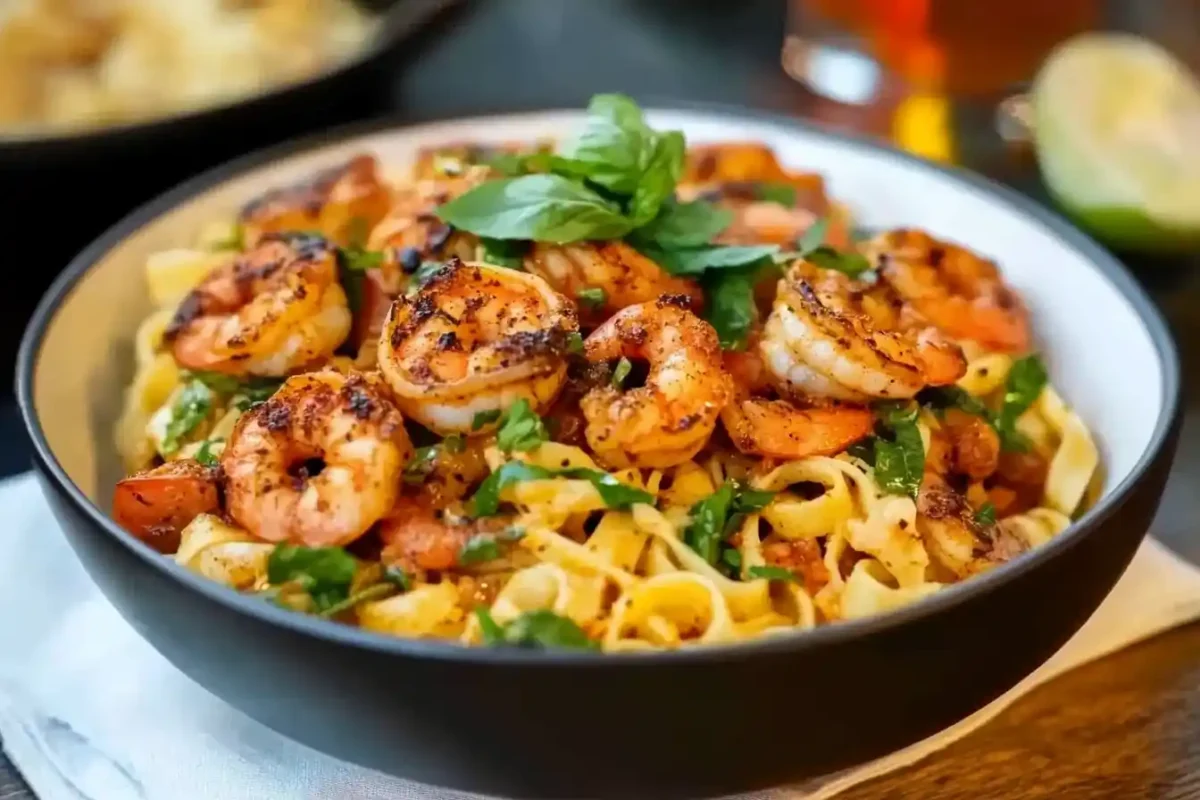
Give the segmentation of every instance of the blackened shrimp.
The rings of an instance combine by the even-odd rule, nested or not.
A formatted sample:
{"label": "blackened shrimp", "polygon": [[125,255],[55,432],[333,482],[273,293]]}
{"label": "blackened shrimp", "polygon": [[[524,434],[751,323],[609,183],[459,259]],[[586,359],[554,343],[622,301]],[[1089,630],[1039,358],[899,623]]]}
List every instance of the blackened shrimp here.
{"label": "blackened shrimp", "polygon": [[706,444],[714,429],[721,409],[728,403],[732,392],[732,381],[723,368],[719,341],[713,327],[687,310],[688,297],[663,296],[656,301],[626,307],[595,330],[585,342],[585,358],[594,363],[616,361],[623,358],[648,362],[648,373],[643,386],[627,389],[607,385],[593,389],[581,399],[581,408],[587,423],[585,436],[596,457],[610,467],[666,468],[688,461]]}
{"label": "blackened shrimp", "polygon": [[901,229],[880,234],[865,245],[864,250],[876,266],[879,273],[918,314],[951,337],[975,341],[988,350],[1023,354],[1030,348],[1030,328],[1028,312],[1018,296],[1004,282],[996,264],[958,245],[936,239],[919,230]]}
{"label": "blackened shrimp", "polygon": [[266,402],[241,416],[221,456],[227,509],[230,516],[253,535],[270,542],[286,541],[312,546],[344,545],[358,538],[392,509],[398,494],[403,468],[413,451],[403,425],[403,419],[378,376],[356,374],[346,377],[331,370],[292,377]]}
{"label": "blackened shrimp", "polygon": [[269,234],[253,249],[216,270],[182,301],[164,335],[181,367],[236,375],[279,376],[327,359],[346,338],[352,324],[346,296],[339,282],[334,250],[324,238],[308,234]]}
{"label": "blackened shrimp", "polygon": [[926,548],[933,561],[960,580],[1012,559],[1026,549],[1024,542],[1001,525],[981,522],[964,496],[952,488],[939,476],[932,472],[927,472],[918,495],[916,524]]}
{"label": "blackened shrimp", "polygon": [[267,234],[296,231],[317,231],[340,244],[351,244],[356,239],[364,237],[388,210],[390,200],[388,189],[379,176],[378,163],[374,156],[362,154],[354,157],[341,164],[321,171],[303,182],[269,191],[242,208],[240,220],[246,244],[253,246]]}
{"label": "blackened shrimp", "polygon": [[786,460],[794,460],[810,456],[835,454],[871,433],[874,422],[872,411],[862,406],[828,404],[820,407],[798,407],[794,402],[770,397],[775,392],[767,381],[766,371],[756,347],[756,340],[752,340],[751,347],[744,351],[728,351],[723,354],[725,368],[733,380],[734,396],[721,412],[721,421],[735,447],[744,454]]}
{"label": "blackened shrimp", "polygon": [[371,230],[367,243],[368,250],[382,251],[385,257],[382,272],[388,280],[385,284],[398,290],[403,282],[402,275],[411,274],[425,261],[442,261],[455,256],[465,260],[474,260],[478,239],[471,234],[454,230],[434,213],[438,206],[464,193],[486,177],[486,171],[475,170],[463,176],[421,180],[397,192],[387,215]]}
{"label": "blackened shrimp", "polygon": [[894,314],[886,302],[874,294],[877,290],[839,273],[798,260],[783,279],[759,347],[767,367],[781,393],[802,399],[814,397],[859,401],[869,398],[910,398],[927,385],[950,385],[965,373],[966,361],[960,348],[931,328],[892,328]]}
{"label": "blackened shrimp", "polygon": [[624,242],[618,241],[584,242],[564,245],[536,244],[524,262],[527,270],[543,278],[556,290],[580,303],[580,313],[586,322],[600,322],[625,307],[654,300],[661,295],[685,296],[692,308],[698,309],[704,298],[698,285],[687,279],[670,275],[665,269]]}
{"label": "blackened shrimp", "polygon": [[518,271],[481,264],[466,264],[454,258],[414,293],[398,299],[390,309],[379,340],[378,363],[404,413],[440,434],[488,430],[475,422],[477,415],[500,411],[523,397],[539,412],[546,411],[565,381],[569,337],[579,329],[573,306],[539,278]]}

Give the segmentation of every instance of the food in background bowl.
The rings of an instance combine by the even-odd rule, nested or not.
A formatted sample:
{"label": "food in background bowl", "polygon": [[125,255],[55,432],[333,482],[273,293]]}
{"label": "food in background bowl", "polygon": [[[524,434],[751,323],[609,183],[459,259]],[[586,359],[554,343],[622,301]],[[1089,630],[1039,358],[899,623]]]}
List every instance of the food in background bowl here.
{"label": "food in background bowl", "polygon": [[224,103],[316,75],[339,64],[360,50],[375,24],[349,0],[13,0],[0,11],[0,134],[22,135],[134,122]]}
{"label": "food in background bowl", "polygon": [[1100,458],[1088,429],[1052,386],[1031,341],[1029,312],[994,263],[964,247],[913,229],[895,229],[852,243],[846,210],[830,202],[819,175],[785,171],[768,147],[755,143],[707,144],[687,151],[681,132],[652,130],[626,97],[598,96],[582,131],[557,155],[544,148],[433,147],[399,181],[386,181],[372,156],[362,154],[289,187],[268,187],[233,220],[206,231],[197,246],[152,255],[146,272],[159,309],[139,329],[136,374],[117,435],[131,475],[117,484],[113,514],[127,529],[194,571],[271,602],[385,633],[486,644],[634,651],[736,642],[894,610],[1019,556],[1064,530],[1087,506]]}

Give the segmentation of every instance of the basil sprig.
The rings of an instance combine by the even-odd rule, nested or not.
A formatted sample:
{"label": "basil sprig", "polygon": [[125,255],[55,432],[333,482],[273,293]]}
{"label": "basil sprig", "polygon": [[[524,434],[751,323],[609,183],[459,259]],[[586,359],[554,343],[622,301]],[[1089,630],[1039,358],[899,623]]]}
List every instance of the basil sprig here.
{"label": "basil sprig", "polygon": [[878,403],[875,408],[877,422],[874,443],[874,473],[876,482],[885,493],[916,498],[923,478],[925,461],[924,444],[916,422],[920,407],[911,403]]}
{"label": "basil sprig", "polygon": [[481,606],[474,611],[479,624],[484,644],[493,647],[514,647],[540,649],[564,649],[593,650],[599,648],[576,623],[547,609],[542,609],[525,612],[505,625],[496,622],[488,609]]}
{"label": "basil sprig", "polygon": [[728,558],[724,551],[732,550],[726,540],[741,526],[746,514],[761,510],[774,498],[775,492],[749,489],[733,482],[726,481],[717,491],[693,505],[690,512],[692,521],[683,533],[683,541],[707,562],[725,571],[740,565],[740,558]]}

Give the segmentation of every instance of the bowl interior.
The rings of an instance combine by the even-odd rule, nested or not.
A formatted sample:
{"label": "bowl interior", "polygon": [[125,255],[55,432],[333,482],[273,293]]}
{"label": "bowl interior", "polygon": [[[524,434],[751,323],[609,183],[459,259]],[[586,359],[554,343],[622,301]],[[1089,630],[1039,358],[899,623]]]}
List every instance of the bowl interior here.
{"label": "bowl interior", "polygon": [[[1099,442],[1106,477],[1104,493],[1111,493],[1131,472],[1150,446],[1164,410],[1169,355],[1154,341],[1162,324],[1128,276],[1063,225],[1049,222],[975,180],[964,180],[900,154],[773,120],[710,112],[655,111],[648,116],[655,127],[683,129],[690,141],[763,140],[775,148],[785,165],[822,172],[832,195],[850,205],[860,225],[868,227],[913,226],[964,244],[996,260],[1030,306],[1038,342],[1060,394],[1076,408]],[[315,147],[241,172],[225,167],[143,208],[85,251],[56,287],[57,299],[35,351],[31,388],[34,408],[50,450],[71,480],[99,507],[107,510],[111,486],[121,475],[112,433],[133,368],[132,339],[139,321],[152,310],[143,275],[144,260],[155,251],[189,245],[206,221],[232,215],[246,200],[268,187],[294,180],[356,151],[373,150],[389,169],[407,167],[419,146],[453,140],[503,141],[567,134],[582,118],[577,112],[551,112],[464,120],[377,131]]]}

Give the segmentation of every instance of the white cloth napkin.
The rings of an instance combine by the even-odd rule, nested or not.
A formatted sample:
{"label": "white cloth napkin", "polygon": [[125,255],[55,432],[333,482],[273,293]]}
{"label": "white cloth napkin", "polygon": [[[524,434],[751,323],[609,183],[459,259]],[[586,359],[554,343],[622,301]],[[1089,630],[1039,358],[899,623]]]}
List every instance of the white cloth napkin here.
{"label": "white cloth napkin", "polygon": [[[8,519],[0,536],[0,734],[4,749],[42,800],[268,800],[451,800],[471,796],[411,783],[332,759],[277,735],[212,696],[183,676],[133,632],[87,578],[59,531],[33,478],[27,475],[0,482],[0,505]],[[920,760],[985,723],[1022,694],[1062,672],[1200,616],[1200,571],[1179,559],[1153,540],[1147,540],[1112,594],[1080,632],[1044,666],[1003,697],[947,731],[860,768],[759,795],[753,800],[813,800],[830,797],[863,781]]]}

